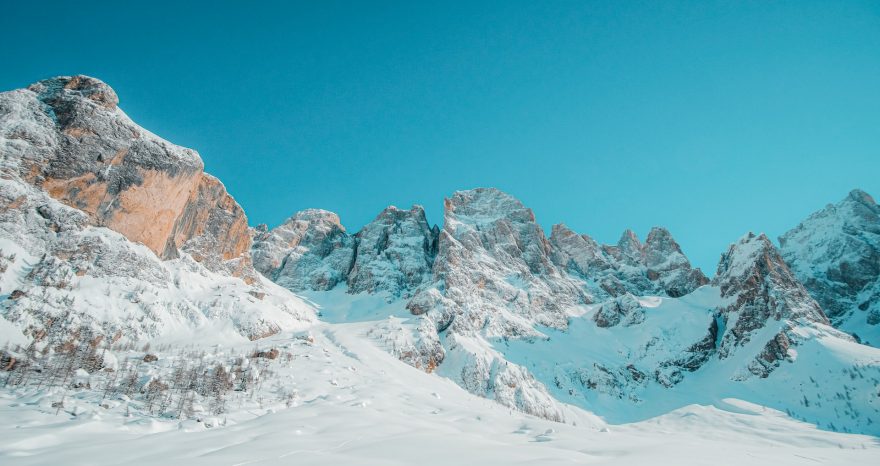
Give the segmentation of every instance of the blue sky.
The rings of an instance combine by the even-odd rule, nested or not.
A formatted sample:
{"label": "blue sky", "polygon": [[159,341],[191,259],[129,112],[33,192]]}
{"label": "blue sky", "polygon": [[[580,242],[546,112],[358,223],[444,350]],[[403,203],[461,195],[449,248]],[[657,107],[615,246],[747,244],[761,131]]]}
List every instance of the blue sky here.
{"label": "blue sky", "polygon": [[0,21],[1,58],[0,89],[13,89],[52,75],[84,73],[104,79],[120,94],[121,107],[141,125],[173,142],[199,150],[209,172],[219,177],[245,209],[252,223],[278,224],[298,209],[317,207],[337,211],[350,231],[361,227],[388,205],[424,204],[431,222],[442,223],[442,199],[455,190],[490,185],[510,192],[532,208],[546,229],[560,221],[603,242],[615,242],[626,227],[643,237],[654,224],[668,227],[694,262],[713,274],[720,252],[746,231],[763,231],[775,237],[818,208],[842,198],[855,186],[880,196],[880,1],[774,2],[436,2],[210,2],[205,4],[91,1],[84,4],[9,2]]}

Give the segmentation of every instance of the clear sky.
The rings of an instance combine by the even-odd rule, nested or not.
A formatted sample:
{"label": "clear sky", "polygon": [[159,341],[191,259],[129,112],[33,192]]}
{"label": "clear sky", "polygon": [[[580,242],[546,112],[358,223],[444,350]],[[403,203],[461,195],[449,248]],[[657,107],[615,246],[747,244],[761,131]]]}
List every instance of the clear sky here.
{"label": "clear sky", "polygon": [[826,203],[840,200],[855,186],[880,196],[880,1],[510,2],[307,2],[109,2],[6,2],[0,16],[0,89],[13,89],[53,75],[82,73],[102,78],[119,93],[122,108],[138,123],[173,142],[199,150],[209,172],[219,177],[246,210],[252,224],[276,225],[297,210],[314,206],[338,212],[349,231],[357,230],[388,205],[424,204],[431,223],[442,223],[442,199],[457,189],[494,185],[520,198],[547,228],[560,221],[603,242],[615,242],[626,227],[643,237],[654,224],[668,227],[694,262],[713,274],[719,254],[749,229],[777,236]]}

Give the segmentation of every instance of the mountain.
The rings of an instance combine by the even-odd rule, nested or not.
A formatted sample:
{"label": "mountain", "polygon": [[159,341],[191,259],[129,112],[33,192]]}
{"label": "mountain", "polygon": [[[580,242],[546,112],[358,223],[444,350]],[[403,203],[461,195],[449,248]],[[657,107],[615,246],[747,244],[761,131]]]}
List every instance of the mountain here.
{"label": "mountain", "polygon": [[[871,385],[878,375],[871,362],[879,359],[830,325],[821,307],[800,282],[771,241],[764,235],[746,234],[723,254],[712,282],[692,266],[668,231],[656,226],[643,243],[629,230],[616,245],[603,245],[560,224],[546,238],[532,211],[510,195],[488,187],[453,193],[444,203],[444,221],[439,233],[409,216],[389,218],[387,210],[363,230],[339,242],[348,245],[344,257],[363,255],[361,238],[391,238],[370,242],[366,250],[378,277],[399,277],[400,263],[415,264],[414,280],[392,280],[394,286],[357,288],[353,265],[346,276],[336,260],[310,263],[304,276],[330,269],[339,272],[338,288],[306,286],[299,288],[326,313],[340,306],[339,293],[377,293],[390,309],[398,309],[391,321],[379,321],[369,334],[378,336],[391,353],[415,367],[447,377],[470,392],[524,412],[555,420],[565,420],[562,400],[623,423],[638,420],[647,413],[657,414],[701,400],[708,402],[730,396],[757,401],[818,424],[855,431],[871,431],[880,414],[873,406]],[[860,399],[827,397],[836,391],[834,372],[861,374],[852,385],[865,395]],[[394,255],[383,254],[376,244],[409,244]],[[378,231],[408,231],[406,242]],[[278,282],[303,284],[292,275],[277,275]],[[345,318],[359,320],[366,318],[350,307]],[[810,365],[830,358],[819,370]],[[298,254],[296,247],[286,252],[291,258]],[[336,249],[316,246],[321,252]],[[264,247],[256,240],[255,251]],[[431,275],[423,273],[430,263]]]}
{"label": "mountain", "polygon": [[217,179],[205,173],[197,152],[171,144],[135,124],[119,108],[116,93],[102,81],[84,76],[50,78],[23,89],[0,94],[0,147],[2,151],[0,187],[0,293],[4,294],[0,314],[34,339],[61,340],[84,330],[118,341],[142,341],[159,337],[175,339],[207,327],[251,339],[306,325],[313,320],[313,309],[287,291],[263,278],[251,267],[250,234],[244,212]]}
{"label": "mountain", "polygon": [[587,235],[578,235],[563,224],[553,225],[550,241],[553,247],[553,259],[556,264],[585,281],[591,294],[600,299],[615,297],[628,293],[639,295],[656,294],[680,297],[709,282],[701,270],[693,268],[668,230],[654,226],[643,245],[632,230],[625,231],[616,245],[600,245]]}
{"label": "mountain", "polygon": [[[778,249],[766,235],[748,233],[729,246],[711,280],[693,266],[668,230],[655,226],[643,241],[628,229],[614,245],[604,245],[559,223],[547,237],[534,212],[512,195],[490,187],[457,191],[444,200],[443,225],[429,225],[423,207],[389,207],[357,232],[347,232],[337,214],[315,208],[298,212],[277,227],[248,227],[248,218],[220,181],[206,173],[198,153],[163,140],[134,123],[120,110],[114,90],[95,78],[75,76],[53,78],[0,95],[0,341],[1,396],[16,400],[0,407],[20,417],[29,409],[124,422],[177,422],[176,428],[227,428],[227,415],[246,433],[251,420],[297,406],[319,418],[321,409],[348,413],[332,422],[365,422],[350,410],[362,410],[373,425],[401,409],[407,419],[394,418],[409,429],[438,425],[431,419],[483,423],[483,417],[540,425],[549,420],[599,432],[609,423],[641,426],[682,413],[750,425],[745,416],[758,416],[761,428],[805,430],[795,419],[829,430],[880,435],[880,350],[864,344],[877,340],[878,206],[860,190],[817,213],[781,238]],[[553,441],[555,430],[548,428],[530,438],[535,442]],[[19,442],[8,445],[16,452],[33,443]],[[691,424],[680,419],[674,422],[679,432]]]}
{"label": "mountain", "polygon": [[860,190],[854,190],[843,200],[814,213],[797,226],[779,238],[782,255],[793,271],[824,310],[834,326],[853,335],[864,343],[876,346],[880,343],[880,208],[871,196]]}

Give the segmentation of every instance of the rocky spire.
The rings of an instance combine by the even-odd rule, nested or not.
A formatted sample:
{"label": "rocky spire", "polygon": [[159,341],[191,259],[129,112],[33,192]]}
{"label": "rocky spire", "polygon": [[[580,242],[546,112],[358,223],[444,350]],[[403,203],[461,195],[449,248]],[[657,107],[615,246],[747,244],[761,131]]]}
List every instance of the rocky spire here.
{"label": "rocky spire", "polygon": [[682,296],[707,283],[708,280],[699,268],[693,268],[681,249],[668,230],[660,227],[653,227],[646,240],[643,250],[647,275],[650,280],[656,281],[665,294],[672,297]]}

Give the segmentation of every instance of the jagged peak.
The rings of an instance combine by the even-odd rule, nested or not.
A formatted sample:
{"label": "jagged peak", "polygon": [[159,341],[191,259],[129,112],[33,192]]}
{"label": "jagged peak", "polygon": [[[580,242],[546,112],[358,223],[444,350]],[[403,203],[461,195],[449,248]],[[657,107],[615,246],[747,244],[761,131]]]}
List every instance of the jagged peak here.
{"label": "jagged peak", "polygon": [[872,206],[876,206],[876,203],[873,197],[866,192],[860,189],[856,188],[849,192],[844,202],[849,200],[857,202],[865,205]]}
{"label": "jagged peak", "polygon": [[657,226],[653,226],[646,238],[645,244],[656,243],[662,241],[670,241],[675,242],[669,230],[663,227]]}
{"label": "jagged peak", "polygon": [[530,222],[534,222],[535,218],[532,210],[526,207],[516,198],[496,188],[475,188],[470,190],[458,191],[444,201],[444,211],[447,219],[454,219],[462,223],[485,224],[504,218]]}
{"label": "jagged peak", "polygon": [[75,95],[90,100],[107,109],[115,109],[119,103],[118,95],[111,87],[99,79],[84,75],[76,75],[74,76],[59,76],[39,81],[28,86],[29,90],[38,94],[41,100],[50,99],[54,96],[63,93]]}
{"label": "jagged peak", "polygon": [[626,229],[622,234],[617,244],[617,248],[626,255],[633,257],[640,257],[642,252],[643,246],[635,232],[630,229]]}
{"label": "jagged peak", "polygon": [[396,207],[398,206],[391,205],[382,210],[379,215],[375,218],[373,222],[381,221],[389,219],[396,221],[409,217],[415,218],[418,221],[423,221],[427,224],[427,221],[424,208],[421,205],[413,204],[410,209],[403,209]]}
{"label": "jagged peak", "polygon": [[315,208],[309,208],[297,212],[285,221],[284,224],[296,222],[323,223],[327,223],[336,225],[344,230],[339,217],[336,213],[327,210]]}
{"label": "jagged peak", "polygon": [[577,234],[573,230],[564,223],[561,222],[556,224],[552,225],[551,230],[551,236],[554,234]]}
{"label": "jagged peak", "polygon": [[731,281],[750,273],[757,267],[767,273],[781,273],[787,276],[793,276],[772,241],[763,233],[757,234],[749,232],[730,245],[727,252],[723,254],[719,263],[713,283],[717,285]]}

